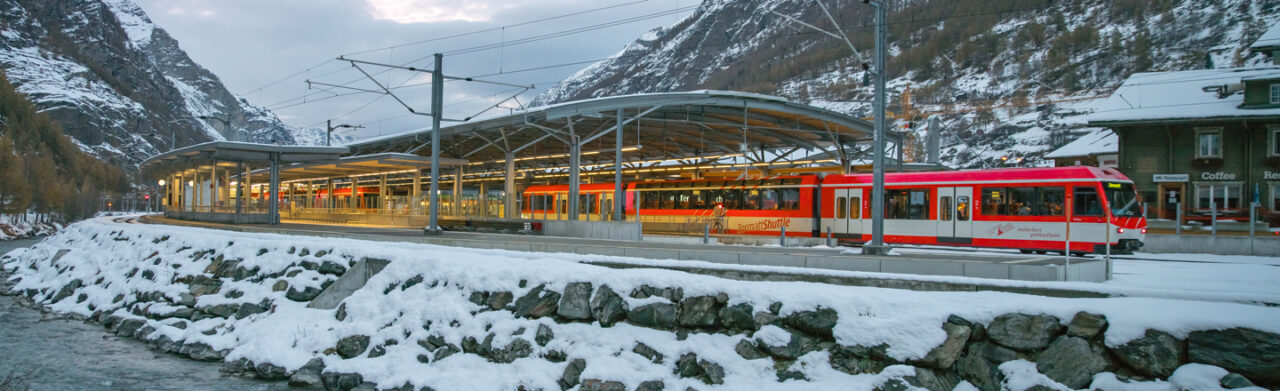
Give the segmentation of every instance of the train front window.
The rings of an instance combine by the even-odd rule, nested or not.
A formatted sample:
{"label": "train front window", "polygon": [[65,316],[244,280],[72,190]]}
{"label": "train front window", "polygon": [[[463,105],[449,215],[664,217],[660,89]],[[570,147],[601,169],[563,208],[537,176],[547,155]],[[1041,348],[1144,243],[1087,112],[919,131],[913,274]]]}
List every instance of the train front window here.
{"label": "train front window", "polygon": [[1112,215],[1118,217],[1141,217],[1141,207],[1132,183],[1104,183],[1105,195],[1111,208]]}
{"label": "train front window", "polygon": [[1073,206],[1073,214],[1076,216],[1102,216],[1103,212],[1100,200],[1097,191],[1094,187],[1075,187],[1073,191],[1074,195]]}

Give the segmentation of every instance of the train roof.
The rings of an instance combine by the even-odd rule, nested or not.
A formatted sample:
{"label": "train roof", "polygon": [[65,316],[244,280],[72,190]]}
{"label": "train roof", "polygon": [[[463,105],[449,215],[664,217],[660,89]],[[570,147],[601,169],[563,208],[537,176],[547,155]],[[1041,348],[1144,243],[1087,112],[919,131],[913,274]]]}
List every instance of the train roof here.
{"label": "train roof", "polygon": [[[1033,168],[1010,168],[920,172],[885,173],[886,183],[968,182],[1030,181],[1037,180],[1051,180],[1070,179],[1131,182],[1129,178],[1115,169],[1086,166],[1073,166],[1069,167]],[[825,176],[823,183],[872,183],[872,174],[860,174],[840,175]]]}

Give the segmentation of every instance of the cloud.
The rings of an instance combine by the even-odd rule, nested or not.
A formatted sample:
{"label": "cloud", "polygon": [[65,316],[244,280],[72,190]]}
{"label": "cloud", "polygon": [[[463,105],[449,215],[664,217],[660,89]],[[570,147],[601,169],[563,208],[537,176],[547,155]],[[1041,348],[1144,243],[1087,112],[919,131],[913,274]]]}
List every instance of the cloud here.
{"label": "cloud", "polygon": [[527,4],[527,1],[496,0],[365,0],[369,12],[374,19],[385,20],[404,24],[460,21],[467,22],[487,22],[495,13]]}

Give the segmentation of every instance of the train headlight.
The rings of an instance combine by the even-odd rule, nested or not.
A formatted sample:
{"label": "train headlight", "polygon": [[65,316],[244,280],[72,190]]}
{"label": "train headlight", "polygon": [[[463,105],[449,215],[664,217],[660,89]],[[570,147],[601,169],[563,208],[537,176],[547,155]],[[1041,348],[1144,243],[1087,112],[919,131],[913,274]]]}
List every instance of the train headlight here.
{"label": "train headlight", "polygon": [[1141,228],[1140,231],[1140,233],[1144,235],[1147,234],[1147,228]]}
{"label": "train headlight", "polygon": [[1117,228],[1116,232],[1119,234],[1123,234],[1125,230],[1124,228]]}

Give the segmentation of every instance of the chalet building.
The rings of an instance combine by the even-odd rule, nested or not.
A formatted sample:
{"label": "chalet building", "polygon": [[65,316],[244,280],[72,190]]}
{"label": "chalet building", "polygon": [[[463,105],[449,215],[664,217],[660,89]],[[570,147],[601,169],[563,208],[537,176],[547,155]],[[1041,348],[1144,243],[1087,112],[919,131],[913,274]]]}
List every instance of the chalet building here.
{"label": "chalet building", "polygon": [[1097,129],[1092,132],[1079,137],[1073,141],[1045,155],[1044,158],[1052,161],[1055,167],[1078,166],[1082,165],[1109,168],[1116,168],[1118,164],[1118,141],[1115,133],[1107,129]]}
{"label": "chalet building", "polygon": [[1137,190],[1147,203],[1149,217],[1173,219],[1179,204],[1189,220],[1205,220],[1209,217],[1212,199],[1220,215],[1230,218],[1248,218],[1248,204],[1256,200],[1262,203],[1262,217],[1273,216],[1280,208],[1280,65],[1254,68],[1214,69],[1133,74],[1088,118],[1089,125],[1111,128],[1118,136],[1119,169],[1135,181]]}

